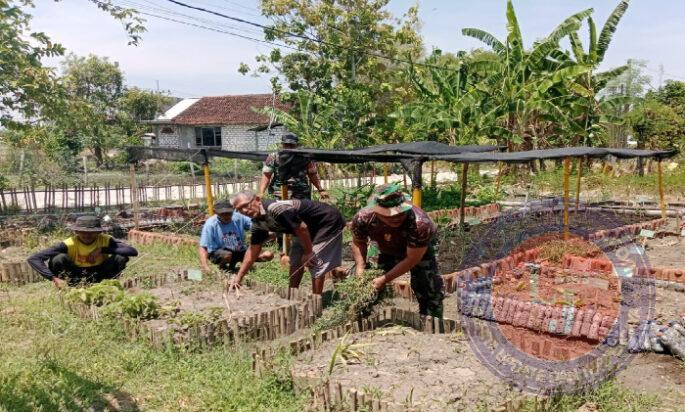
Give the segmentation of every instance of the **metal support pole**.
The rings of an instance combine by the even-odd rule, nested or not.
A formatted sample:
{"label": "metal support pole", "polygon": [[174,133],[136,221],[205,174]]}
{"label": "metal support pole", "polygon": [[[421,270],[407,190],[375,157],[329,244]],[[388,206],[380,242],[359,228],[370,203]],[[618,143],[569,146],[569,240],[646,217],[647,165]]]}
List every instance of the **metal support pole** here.
{"label": "metal support pole", "polygon": [[575,213],[577,213],[579,209],[580,198],[581,182],[583,167],[584,162],[584,158],[582,157],[578,159],[577,169],[578,167],[577,173],[576,190],[575,209]]}
{"label": "metal support pole", "polygon": [[136,178],[135,166],[132,162],[130,165],[130,181],[131,186],[130,190],[131,202],[133,207],[134,215],[134,221],[135,229],[139,229],[139,225],[140,221],[139,216],[138,188]]}
{"label": "metal support pole", "polygon": [[571,159],[569,157],[565,157],[563,163],[563,215],[564,233],[564,237],[566,240],[569,236],[569,186],[570,164]]}
{"label": "metal support pole", "polygon": [[464,226],[465,216],[465,202],[467,186],[468,163],[462,163],[461,182],[460,205],[460,219],[459,223],[462,228]]}
{"label": "metal support pole", "polygon": [[662,160],[658,158],[657,167],[658,175],[657,175],[659,194],[661,214],[662,218],[666,218],[667,215],[666,210],[664,190],[663,184],[662,165]]}
{"label": "metal support pole", "polygon": [[423,162],[417,161],[413,166],[412,189],[412,202],[416,207],[421,207],[422,203],[422,170]]}
{"label": "metal support pole", "polygon": [[212,188],[211,177],[208,163],[205,163],[203,166],[205,185],[205,192],[208,211],[208,215],[210,216],[214,215],[214,204],[212,192]]}
{"label": "metal support pole", "polygon": [[[283,252],[286,256],[287,255],[289,254],[290,246],[290,242],[291,238],[289,234],[285,234],[283,237]],[[287,200],[288,198],[288,188],[285,184],[281,186],[281,199],[283,200]]]}

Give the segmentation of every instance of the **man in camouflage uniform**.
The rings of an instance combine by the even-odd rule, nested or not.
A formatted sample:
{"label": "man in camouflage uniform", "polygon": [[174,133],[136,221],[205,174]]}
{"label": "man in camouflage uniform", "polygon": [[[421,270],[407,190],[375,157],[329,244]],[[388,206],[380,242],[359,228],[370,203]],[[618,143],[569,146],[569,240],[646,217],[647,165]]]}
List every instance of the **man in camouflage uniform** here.
{"label": "man in camouflage uniform", "polygon": [[352,249],[358,274],[362,273],[365,267],[368,244],[369,240],[377,242],[379,251],[378,266],[387,273],[374,279],[373,284],[377,290],[381,290],[389,282],[409,271],[411,275],[411,286],[419,304],[420,315],[429,315],[441,318],[443,314],[443,281],[438,272],[435,246],[436,226],[423,210],[409,203],[397,184],[381,185],[375,191],[367,207],[359,211],[353,218],[351,227],[353,235]]}
{"label": "man in camouflage uniform", "polygon": [[[296,199],[311,199],[311,190],[310,181],[317,189],[323,201],[329,198],[328,193],[322,188],[315,162],[309,162],[305,168],[293,171],[293,176],[286,182],[289,193],[289,198]],[[259,196],[262,197],[266,191],[274,197],[280,200],[282,182],[278,173],[279,163],[279,159],[278,154],[270,154],[265,161],[262,170],[262,176],[259,187]],[[298,147],[299,140],[296,135],[288,133],[282,136],[281,141],[283,149],[294,149]]]}

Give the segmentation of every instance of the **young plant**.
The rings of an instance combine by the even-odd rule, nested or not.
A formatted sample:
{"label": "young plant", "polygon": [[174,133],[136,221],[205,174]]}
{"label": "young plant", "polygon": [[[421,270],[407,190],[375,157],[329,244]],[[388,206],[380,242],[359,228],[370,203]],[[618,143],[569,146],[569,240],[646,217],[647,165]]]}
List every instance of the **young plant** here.
{"label": "young plant", "polygon": [[89,305],[101,306],[120,301],[124,298],[124,293],[122,285],[116,280],[106,280],[86,288],[75,288],[70,290],[66,293],[65,298],[67,301],[84,303],[84,304]]}

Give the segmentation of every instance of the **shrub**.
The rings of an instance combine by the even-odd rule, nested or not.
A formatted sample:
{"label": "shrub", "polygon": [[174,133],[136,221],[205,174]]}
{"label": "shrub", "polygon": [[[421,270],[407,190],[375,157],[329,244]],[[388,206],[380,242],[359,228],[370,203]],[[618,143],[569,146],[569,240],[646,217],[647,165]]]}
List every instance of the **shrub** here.
{"label": "shrub", "polygon": [[105,280],[87,288],[77,288],[69,290],[65,297],[68,301],[84,303],[84,304],[89,305],[101,306],[120,301],[124,298],[124,293],[122,285],[116,280]]}

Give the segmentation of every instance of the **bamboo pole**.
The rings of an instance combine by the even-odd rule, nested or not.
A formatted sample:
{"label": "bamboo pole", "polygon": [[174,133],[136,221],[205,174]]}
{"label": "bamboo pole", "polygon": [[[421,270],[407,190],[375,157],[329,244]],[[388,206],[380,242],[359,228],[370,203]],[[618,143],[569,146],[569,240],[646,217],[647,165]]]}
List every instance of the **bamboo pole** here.
{"label": "bamboo pole", "polygon": [[660,205],[661,213],[661,217],[664,218],[667,216],[666,211],[665,199],[663,182],[662,167],[662,163],[661,159],[658,159],[657,164],[657,170],[658,174],[657,175],[659,194]]}
{"label": "bamboo pole", "polygon": [[412,202],[416,207],[421,207],[422,203],[422,169],[423,163],[419,162],[414,164],[412,172],[413,173],[412,182]]}
{"label": "bamboo pole", "polygon": [[210,216],[214,215],[214,202],[212,192],[212,185],[210,172],[208,162],[203,165],[204,178],[205,182],[205,193],[208,211],[208,215]]}
{"label": "bamboo pole", "polygon": [[569,234],[569,185],[570,163],[571,158],[567,157],[563,161],[563,213],[564,235],[564,239],[568,238]]}
{"label": "bamboo pole", "polygon": [[462,163],[461,183],[460,204],[460,226],[463,227],[465,218],[465,202],[467,186],[468,163]]}
{"label": "bamboo pole", "polygon": [[131,198],[131,202],[133,206],[134,214],[134,221],[135,229],[139,229],[140,218],[139,213],[138,190],[137,182],[136,177],[135,166],[132,162],[130,165],[130,175],[131,187],[130,192]]}
{"label": "bamboo pole", "polygon": [[387,163],[385,163],[383,164],[384,180],[384,184],[387,184],[388,182],[388,176],[389,172]]}
{"label": "bamboo pole", "polygon": [[[289,252],[290,240],[290,235],[286,234],[284,234],[283,239],[283,253],[288,256]],[[283,200],[287,200],[288,198],[288,189],[287,185],[283,184],[281,187],[281,199]]]}
{"label": "bamboo pole", "polygon": [[577,169],[578,167],[577,173],[576,190],[575,209],[575,213],[577,213],[579,209],[580,198],[581,184],[582,173],[583,167],[584,159],[585,158],[581,157],[578,160]]}

